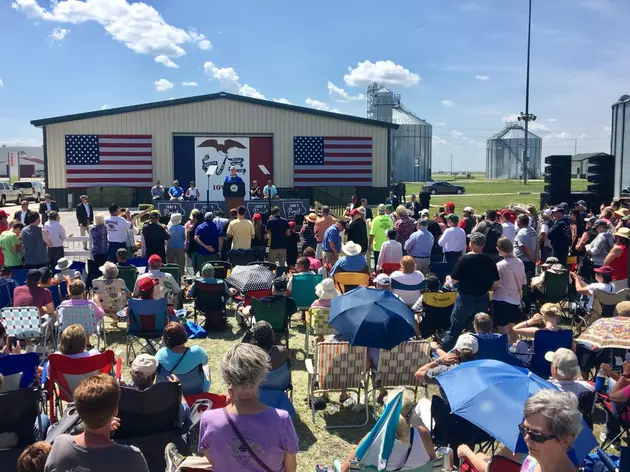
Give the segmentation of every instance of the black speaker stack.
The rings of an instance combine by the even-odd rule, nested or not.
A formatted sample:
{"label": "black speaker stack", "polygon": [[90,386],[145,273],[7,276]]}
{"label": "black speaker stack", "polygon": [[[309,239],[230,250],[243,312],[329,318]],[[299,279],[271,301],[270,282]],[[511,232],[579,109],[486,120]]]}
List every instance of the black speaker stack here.
{"label": "black speaker stack", "polygon": [[571,155],[552,155],[545,157],[544,179],[545,183],[544,192],[541,196],[541,208],[545,206],[558,204],[562,202],[569,203],[571,195]]}

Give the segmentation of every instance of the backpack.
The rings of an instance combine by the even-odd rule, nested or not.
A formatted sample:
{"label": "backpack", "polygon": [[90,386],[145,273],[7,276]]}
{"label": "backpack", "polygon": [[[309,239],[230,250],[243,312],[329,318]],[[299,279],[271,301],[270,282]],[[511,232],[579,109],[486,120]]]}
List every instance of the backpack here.
{"label": "backpack", "polygon": [[486,221],[486,227],[484,233],[486,237],[486,243],[485,247],[490,249],[492,251],[496,250],[498,240],[501,238],[503,230],[502,226],[496,222]]}

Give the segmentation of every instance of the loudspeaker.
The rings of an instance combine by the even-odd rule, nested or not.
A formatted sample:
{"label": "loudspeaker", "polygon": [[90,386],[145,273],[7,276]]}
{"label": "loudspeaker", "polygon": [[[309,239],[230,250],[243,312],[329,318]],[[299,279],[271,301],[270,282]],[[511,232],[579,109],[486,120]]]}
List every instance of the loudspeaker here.
{"label": "loudspeaker", "polygon": [[615,157],[611,155],[602,153],[589,158],[588,174],[587,181],[594,184],[587,187],[588,191],[592,192],[596,195],[600,205],[603,203],[608,204],[612,201],[614,194],[614,177]]}
{"label": "loudspeaker", "polygon": [[552,155],[545,158],[545,169],[544,182],[550,185],[545,185],[544,192],[548,193],[551,204],[558,204],[562,202],[568,202],[571,191],[571,155]]}

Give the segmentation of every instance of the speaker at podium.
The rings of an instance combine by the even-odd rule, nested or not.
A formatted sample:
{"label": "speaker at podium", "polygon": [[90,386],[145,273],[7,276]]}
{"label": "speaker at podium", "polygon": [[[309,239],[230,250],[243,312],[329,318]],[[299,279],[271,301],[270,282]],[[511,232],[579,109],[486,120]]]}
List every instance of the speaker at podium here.
{"label": "speaker at podium", "polygon": [[244,204],[244,199],[246,190],[244,181],[229,181],[227,178],[223,185],[223,195],[225,199],[227,211],[242,205]]}

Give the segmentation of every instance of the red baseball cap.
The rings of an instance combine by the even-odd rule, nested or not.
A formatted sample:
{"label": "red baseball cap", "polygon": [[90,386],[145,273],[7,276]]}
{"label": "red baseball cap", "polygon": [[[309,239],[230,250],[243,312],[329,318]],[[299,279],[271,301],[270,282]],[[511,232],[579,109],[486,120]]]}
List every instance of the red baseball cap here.
{"label": "red baseball cap", "polygon": [[599,268],[596,268],[593,270],[595,273],[599,273],[603,275],[608,275],[606,276],[612,277],[614,273],[614,269],[610,266],[603,266]]}
{"label": "red baseball cap", "polygon": [[148,262],[150,264],[155,264],[159,263],[162,264],[162,259],[159,255],[155,254],[154,254],[149,257]]}
{"label": "red baseball cap", "polygon": [[294,221],[290,221],[288,224],[288,225],[290,229],[294,229],[296,226],[295,222]]}
{"label": "red baseball cap", "polygon": [[4,217],[8,217],[10,215],[3,210],[0,210],[0,218]]}
{"label": "red baseball cap", "polygon": [[149,277],[141,278],[138,282],[138,288],[140,292],[147,292],[151,290],[158,282]]}

